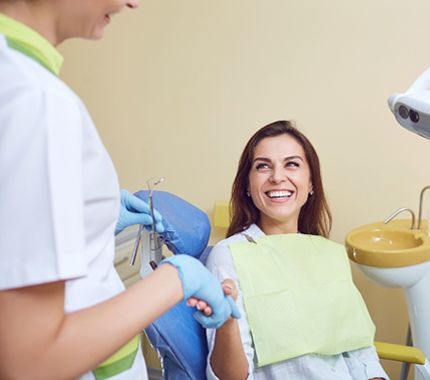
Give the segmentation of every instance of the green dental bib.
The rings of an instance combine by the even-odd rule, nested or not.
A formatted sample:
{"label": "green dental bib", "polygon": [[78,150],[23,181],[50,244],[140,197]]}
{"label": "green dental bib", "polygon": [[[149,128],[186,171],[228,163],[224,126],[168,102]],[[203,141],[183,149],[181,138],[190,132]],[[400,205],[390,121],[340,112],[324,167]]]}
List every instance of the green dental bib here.
{"label": "green dental bib", "polygon": [[373,345],[375,328],[362,298],[352,281],[350,267],[344,247],[320,236],[297,234],[264,235],[252,243],[247,242],[231,244],[230,246],[244,300],[245,307],[259,367],[310,353],[325,355],[332,355]]}

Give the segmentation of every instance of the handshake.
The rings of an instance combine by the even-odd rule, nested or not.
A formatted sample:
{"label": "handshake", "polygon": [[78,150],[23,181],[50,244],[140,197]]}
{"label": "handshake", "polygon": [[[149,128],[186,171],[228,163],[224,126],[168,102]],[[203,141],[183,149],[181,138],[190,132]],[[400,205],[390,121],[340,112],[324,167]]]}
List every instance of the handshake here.
{"label": "handshake", "polygon": [[187,302],[189,306],[196,306],[201,303],[207,305],[203,310],[197,311],[193,314],[194,318],[205,328],[218,328],[227,320],[231,317],[238,319],[240,318],[240,313],[233,299],[230,295],[225,295],[221,284],[217,278],[207,270],[201,262],[187,255],[176,255],[162,261],[160,264],[169,264],[175,266],[178,270],[184,293],[184,298]]}

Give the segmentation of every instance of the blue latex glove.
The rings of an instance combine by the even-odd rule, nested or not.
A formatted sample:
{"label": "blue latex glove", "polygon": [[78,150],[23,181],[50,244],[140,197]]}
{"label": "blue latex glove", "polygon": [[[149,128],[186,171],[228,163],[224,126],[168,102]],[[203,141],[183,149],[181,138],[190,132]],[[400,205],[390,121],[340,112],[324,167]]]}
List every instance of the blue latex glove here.
{"label": "blue latex glove", "polygon": [[219,316],[215,316],[214,313],[209,316],[204,315],[201,311],[197,311],[193,313],[193,317],[205,328],[218,328],[231,316],[237,319],[241,317],[240,311],[238,309],[235,302],[231,296],[224,296],[228,303],[228,307],[224,307],[222,311]]}
{"label": "blue latex glove", "polygon": [[240,313],[233,299],[229,296],[225,296],[219,280],[212,274],[208,270],[200,261],[189,256],[180,254],[170,257],[162,261],[160,264],[170,264],[177,267],[183,288],[185,301],[191,297],[195,297],[206,302],[212,309],[212,314],[206,317],[202,312],[198,311],[193,314],[194,318],[205,328],[218,328],[231,316],[237,319],[240,318]]}
{"label": "blue latex glove", "polygon": [[[152,223],[152,218],[150,214],[150,209],[148,204],[126,190],[122,189],[121,192],[121,206],[118,220],[115,231],[115,235],[119,233],[128,226],[135,225],[144,225],[146,229],[151,229]],[[161,215],[154,209],[154,214],[156,225],[156,229],[158,233],[164,232],[164,228]]]}

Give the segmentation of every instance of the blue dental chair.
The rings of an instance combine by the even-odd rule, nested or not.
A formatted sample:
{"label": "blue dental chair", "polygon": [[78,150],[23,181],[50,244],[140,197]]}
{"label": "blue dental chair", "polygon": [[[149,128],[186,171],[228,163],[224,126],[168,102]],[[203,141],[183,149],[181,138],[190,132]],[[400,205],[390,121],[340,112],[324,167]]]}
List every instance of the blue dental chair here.
{"label": "blue dental chair", "polygon": [[193,310],[186,306],[185,302],[181,302],[145,329],[145,332],[152,345],[157,351],[162,364],[163,379],[168,380],[206,380],[206,360],[208,352],[205,331],[192,316]]}
{"label": "blue dental chair", "polygon": [[[192,315],[195,310],[187,306],[184,300],[144,329],[148,339],[160,358],[164,380],[206,380],[206,363],[208,352],[205,331]],[[153,191],[153,201],[156,209],[163,215],[165,231],[164,235],[165,243],[171,252],[175,254],[187,254],[205,262],[210,249],[207,245],[210,233],[210,223],[206,213],[173,194],[161,191]],[[149,191],[141,191],[134,194],[143,200],[148,201]]]}

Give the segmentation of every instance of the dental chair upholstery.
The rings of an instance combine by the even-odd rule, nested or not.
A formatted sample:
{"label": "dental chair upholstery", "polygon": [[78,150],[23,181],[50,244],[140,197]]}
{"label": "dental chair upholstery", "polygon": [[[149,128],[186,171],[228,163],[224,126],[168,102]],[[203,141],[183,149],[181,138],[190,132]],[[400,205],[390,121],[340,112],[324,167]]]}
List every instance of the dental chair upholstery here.
{"label": "dental chair upholstery", "polygon": [[[148,339],[157,352],[161,362],[164,380],[202,380],[206,379],[205,371],[208,352],[205,331],[192,315],[195,310],[187,306],[184,300],[164,314],[145,329]],[[163,223],[165,231],[162,235],[165,244],[173,254],[186,254],[199,259],[204,263],[210,250],[207,246],[211,229],[209,220],[206,213],[176,195],[162,191],[153,191],[152,199],[155,207],[163,217]],[[149,192],[144,190],[134,194],[147,202]]]}
{"label": "dental chair upholstery", "polygon": [[205,371],[206,365],[206,360],[208,352],[205,331],[192,316],[194,310],[186,306],[185,302],[181,302],[145,329],[145,332],[149,340],[158,353],[162,365],[163,379],[168,380],[202,380],[206,379]]}
{"label": "dental chair upholstery", "polygon": [[[187,306],[184,300],[177,305],[146,328],[145,332],[149,340],[158,353],[162,366],[163,380],[206,380],[206,362],[208,354],[206,335],[205,331],[192,315],[195,310]],[[208,246],[198,258],[204,263],[211,249]]]}
{"label": "dental chair upholstery", "polygon": [[[164,231],[161,235],[164,243],[173,254],[184,254],[199,258],[202,254],[207,246],[211,231],[210,222],[207,214],[190,203],[176,195],[165,191],[152,191],[152,198],[154,206],[160,213],[163,217],[163,222]],[[149,190],[142,190],[134,194],[145,202],[149,202]]]}

